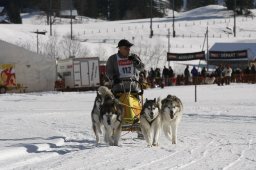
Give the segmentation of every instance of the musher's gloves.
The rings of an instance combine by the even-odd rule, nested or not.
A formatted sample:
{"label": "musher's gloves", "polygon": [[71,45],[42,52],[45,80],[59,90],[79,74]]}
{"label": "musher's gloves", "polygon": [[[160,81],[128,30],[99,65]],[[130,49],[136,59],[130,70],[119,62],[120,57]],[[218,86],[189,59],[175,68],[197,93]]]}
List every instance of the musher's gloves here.
{"label": "musher's gloves", "polygon": [[133,62],[135,65],[139,65],[140,61],[139,57],[138,56],[138,55],[131,53],[133,54],[129,54],[131,55],[127,58],[132,61],[133,61]]}

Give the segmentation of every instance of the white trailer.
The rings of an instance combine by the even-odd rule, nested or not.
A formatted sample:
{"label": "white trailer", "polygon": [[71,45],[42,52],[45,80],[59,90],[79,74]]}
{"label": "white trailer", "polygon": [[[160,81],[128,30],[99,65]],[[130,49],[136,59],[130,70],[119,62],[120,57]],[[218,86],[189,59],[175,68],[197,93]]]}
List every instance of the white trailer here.
{"label": "white trailer", "polygon": [[58,76],[64,80],[65,88],[59,90],[72,89],[93,89],[99,87],[100,83],[99,68],[99,58],[97,57],[93,57],[91,58],[71,58],[63,60],[58,60],[57,63],[57,72]]}

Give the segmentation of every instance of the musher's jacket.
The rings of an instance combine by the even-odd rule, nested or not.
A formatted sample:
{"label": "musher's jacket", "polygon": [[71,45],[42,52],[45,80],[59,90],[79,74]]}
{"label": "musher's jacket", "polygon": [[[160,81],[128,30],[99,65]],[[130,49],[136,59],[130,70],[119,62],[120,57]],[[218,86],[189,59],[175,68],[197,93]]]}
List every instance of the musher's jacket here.
{"label": "musher's jacket", "polygon": [[139,76],[139,72],[144,70],[144,65],[141,61],[139,57],[137,55],[133,55],[133,59],[131,60],[127,58],[129,57],[124,57],[119,53],[118,53],[109,57],[106,67],[106,73],[108,78],[111,82],[113,86],[112,89],[113,92],[124,92],[125,90],[127,93],[130,89],[130,84],[131,86],[131,91],[138,91],[137,83],[128,81],[134,79],[138,80]]}

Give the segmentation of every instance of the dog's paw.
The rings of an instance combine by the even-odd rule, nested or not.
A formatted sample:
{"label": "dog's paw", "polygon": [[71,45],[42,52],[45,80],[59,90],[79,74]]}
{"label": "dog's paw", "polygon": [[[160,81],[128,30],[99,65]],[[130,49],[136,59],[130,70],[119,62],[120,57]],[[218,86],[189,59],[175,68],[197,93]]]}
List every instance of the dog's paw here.
{"label": "dog's paw", "polygon": [[153,146],[159,146],[159,144],[158,143],[154,143]]}
{"label": "dog's paw", "polygon": [[153,146],[149,144],[146,146],[150,148]]}

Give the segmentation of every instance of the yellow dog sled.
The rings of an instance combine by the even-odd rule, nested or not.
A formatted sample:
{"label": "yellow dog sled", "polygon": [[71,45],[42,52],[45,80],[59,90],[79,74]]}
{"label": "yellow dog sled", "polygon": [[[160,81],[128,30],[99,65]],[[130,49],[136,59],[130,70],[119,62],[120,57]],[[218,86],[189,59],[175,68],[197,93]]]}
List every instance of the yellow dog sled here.
{"label": "yellow dog sled", "polygon": [[[122,123],[122,131],[140,131],[140,127],[139,125],[140,121],[139,121],[142,108],[143,98],[143,89],[141,83],[140,86],[141,91],[139,92],[133,93],[135,92],[129,92],[117,93],[116,96],[119,100],[120,104],[123,105],[124,109],[124,113]],[[136,83],[140,83],[138,82],[136,81]]]}

